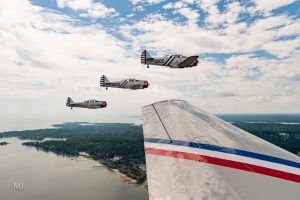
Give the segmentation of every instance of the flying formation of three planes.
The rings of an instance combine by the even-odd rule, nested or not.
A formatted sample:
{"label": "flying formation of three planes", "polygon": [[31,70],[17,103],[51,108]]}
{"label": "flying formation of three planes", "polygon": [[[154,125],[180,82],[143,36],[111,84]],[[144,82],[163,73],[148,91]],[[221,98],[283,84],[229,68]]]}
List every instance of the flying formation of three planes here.
{"label": "flying formation of three planes", "polygon": [[[168,67],[173,68],[182,68],[193,67],[197,66],[198,62],[198,56],[192,56],[188,57],[180,55],[169,55],[162,57],[154,58],[149,54],[147,50],[144,50],[141,54],[141,64],[147,65],[147,68],[149,68],[149,65],[155,65]],[[139,80],[131,78],[119,81],[113,82],[109,81],[107,77],[104,74],[100,79],[100,87],[104,87],[108,90],[108,87],[137,90],[138,89],[143,89],[148,88],[149,84],[147,80]],[[67,100],[66,106],[71,108],[76,107],[84,108],[93,109],[103,108],[107,106],[107,101],[100,101],[93,99],[75,103],[69,96]]]}

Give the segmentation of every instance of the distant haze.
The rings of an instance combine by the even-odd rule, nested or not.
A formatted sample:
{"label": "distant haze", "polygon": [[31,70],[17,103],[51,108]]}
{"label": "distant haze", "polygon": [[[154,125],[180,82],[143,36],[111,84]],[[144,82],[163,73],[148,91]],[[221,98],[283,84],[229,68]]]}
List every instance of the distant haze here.
{"label": "distant haze", "polygon": [[[266,122],[277,123],[296,123],[296,124],[300,123],[300,114],[214,114],[222,119],[229,122],[242,122],[246,123],[249,122],[262,123]],[[55,128],[51,125],[56,124],[61,124],[65,122],[56,120],[51,121],[51,120],[42,118],[34,120],[30,119],[20,119],[22,118],[10,119],[2,118],[1,120],[0,135],[2,131],[3,132],[7,131],[28,130],[48,128]],[[124,123],[133,123],[138,125],[142,124],[141,116],[134,116],[128,118],[124,121],[119,121],[116,119],[109,122]],[[103,123],[103,121],[81,121],[83,122],[98,123]],[[71,122],[80,122],[75,120],[76,121],[68,121]]]}

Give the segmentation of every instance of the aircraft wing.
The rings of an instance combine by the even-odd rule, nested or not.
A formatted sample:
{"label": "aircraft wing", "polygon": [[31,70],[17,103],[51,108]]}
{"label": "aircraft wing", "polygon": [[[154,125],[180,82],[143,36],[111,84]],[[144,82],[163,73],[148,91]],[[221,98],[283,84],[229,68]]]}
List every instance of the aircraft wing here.
{"label": "aircraft wing", "polygon": [[177,100],[169,100],[148,105],[142,108],[143,116],[143,126],[149,196],[150,200],[208,200],[240,199],[244,200],[265,199],[280,200],[284,199],[299,200],[300,194],[300,158],[297,156],[234,126],[220,119],[215,116],[193,106],[185,101]]}
{"label": "aircraft wing", "polygon": [[70,107],[80,107],[84,105],[81,103],[72,103],[71,102]]}
{"label": "aircraft wing", "polygon": [[131,89],[135,89],[133,90],[137,89],[140,89],[141,87],[141,85],[133,85]]}
{"label": "aircraft wing", "polygon": [[188,67],[192,66],[192,64],[196,61],[199,56],[191,56],[187,58],[180,63],[179,62],[178,67]]}

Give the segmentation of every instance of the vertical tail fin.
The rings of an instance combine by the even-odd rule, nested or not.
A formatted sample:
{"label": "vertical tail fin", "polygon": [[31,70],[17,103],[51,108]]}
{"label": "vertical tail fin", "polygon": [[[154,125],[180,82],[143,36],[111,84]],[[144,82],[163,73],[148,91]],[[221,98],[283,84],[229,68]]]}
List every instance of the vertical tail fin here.
{"label": "vertical tail fin", "polygon": [[105,84],[109,82],[109,81],[105,75],[102,75],[100,81],[100,85],[101,87],[105,87]]}
{"label": "vertical tail fin", "polygon": [[149,54],[147,50],[143,50],[145,51],[142,51],[141,56],[141,63],[143,64],[147,64],[147,62],[146,62],[148,58],[152,58],[150,54]]}
{"label": "vertical tail fin", "polygon": [[69,96],[67,99],[66,106],[70,106],[70,104],[74,103],[74,102]]}

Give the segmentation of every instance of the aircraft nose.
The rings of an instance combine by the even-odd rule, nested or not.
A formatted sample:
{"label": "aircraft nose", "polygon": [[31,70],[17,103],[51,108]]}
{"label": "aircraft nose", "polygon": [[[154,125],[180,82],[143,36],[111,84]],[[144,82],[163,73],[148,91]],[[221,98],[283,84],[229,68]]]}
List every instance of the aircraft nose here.
{"label": "aircraft nose", "polygon": [[143,89],[144,88],[148,88],[149,84],[148,81],[144,81]]}
{"label": "aircraft nose", "polygon": [[107,102],[105,100],[102,104],[102,107],[106,107],[107,106]]}

